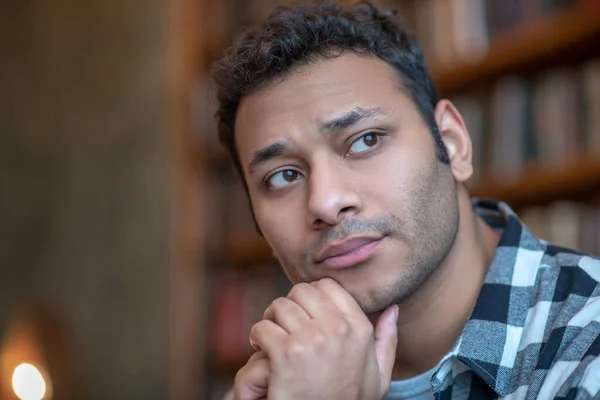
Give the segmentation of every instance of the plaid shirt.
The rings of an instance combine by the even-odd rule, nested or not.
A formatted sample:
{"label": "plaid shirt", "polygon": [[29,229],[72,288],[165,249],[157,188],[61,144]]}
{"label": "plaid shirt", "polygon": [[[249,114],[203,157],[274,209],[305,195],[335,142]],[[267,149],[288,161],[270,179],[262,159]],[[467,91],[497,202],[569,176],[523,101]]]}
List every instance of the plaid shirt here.
{"label": "plaid shirt", "polygon": [[509,399],[600,399],[600,260],[552,245],[535,237],[506,204],[485,200],[474,199],[474,210],[491,226],[502,233],[500,242],[471,316],[453,348],[440,362],[431,380],[436,399],[486,399],[502,397]]}

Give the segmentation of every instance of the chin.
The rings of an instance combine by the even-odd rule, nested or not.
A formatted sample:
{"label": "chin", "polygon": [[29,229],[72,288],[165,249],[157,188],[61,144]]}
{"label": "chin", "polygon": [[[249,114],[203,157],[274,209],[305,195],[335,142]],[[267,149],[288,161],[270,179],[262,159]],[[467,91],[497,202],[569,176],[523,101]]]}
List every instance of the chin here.
{"label": "chin", "polygon": [[354,285],[347,285],[342,284],[346,289],[354,298],[365,314],[376,314],[383,311],[394,304],[399,304],[409,297],[414,293],[423,285],[428,276],[421,274],[405,274],[402,276],[396,276],[387,278],[380,282],[369,285],[365,281],[357,282],[357,287],[351,287]]}
{"label": "chin", "polygon": [[383,311],[394,304],[398,303],[401,297],[396,291],[391,291],[389,287],[382,286],[377,288],[373,288],[366,290],[364,288],[357,290],[347,289],[348,291],[353,297],[366,315],[376,314]]}

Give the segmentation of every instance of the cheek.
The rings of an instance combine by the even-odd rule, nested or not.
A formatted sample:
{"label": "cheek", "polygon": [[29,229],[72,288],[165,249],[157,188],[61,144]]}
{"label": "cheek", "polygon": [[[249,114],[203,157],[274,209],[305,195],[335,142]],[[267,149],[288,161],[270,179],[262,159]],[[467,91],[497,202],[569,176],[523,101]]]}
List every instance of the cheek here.
{"label": "cheek", "polygon": [[269,244],[289,280],[294,284],[304,281],[312,281],[307,276],[301,265],[302,265],[299,256],[301,252],[304,234],[301,230],[304,226],[303,224],[296,222],[298,210],[292,211],[286,208],[282,209],[278,207],[269,207],[268,211],[264,212],[261,216],[262,224],[264,224],[263,234],[266,240]]}
{"label": "cheek", "polygon": [[409,160],[404,161],[399,157],[392,156],[385,159],[379,159],[375,166],[367,170],[365,175],[362,180],[363,191],[368,201],[375,202],[373,205],[384,209],[381,211],[387,211],[395,213],[393,209],[407,202],[410,198],[415,189],[419,184],[418,177],[418,166],[413,165]]}
{"label": "cheek", "polygon": [[379,160],[377,168],[370,171],[363,181],[363,190],[367,206],[371,209],[368,214],[389,213],[393,215],[400,221],[402,233],[405,239],[417,235],[423,216],[427,214],[427,199],[436,194],[430,192],[432,185],[429,184],[435,164],[435,160],[425,156],[418,157],[416,150],[413,155],[403,153],[399,151]]}
{"label": "cheek", "polygon": [[366,187],[371,187],[375,190],[396,197],[402,194],[404,190],[416,187],[424,183],[419,181],[421,177],[432,169],[436,161],[435,146],[429,132],[422,129],[400,133],[393,141],[388,149],[369,166],[366,177],[369,181]]}
{"label": "cheek", "polygon": [[302,211],[295,206],[293,201],[287,201],[283,199],[279,199],[276,201],[263,203],[261,206],[255,208],[257,220],[264,236],[267,241],[278,254],[283,254],[293,252],[299,245],[301,234],[299,230],[303,225],[300,220]]}

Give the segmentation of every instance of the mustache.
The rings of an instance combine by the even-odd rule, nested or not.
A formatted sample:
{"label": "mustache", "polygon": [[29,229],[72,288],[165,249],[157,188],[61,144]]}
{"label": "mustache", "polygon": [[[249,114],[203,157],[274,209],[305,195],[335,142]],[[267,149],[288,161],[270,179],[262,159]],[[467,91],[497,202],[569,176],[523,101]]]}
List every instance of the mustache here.
{"label": "mustache", "polygon": [[305,249],[301,251],[301,256],[303,260],[312,260],[315,254],[329,243],[342,239],[351,235],[362,234],[375,234],[385,236],[400,233],[400,222],[398,218],[392,214],[379,214],[368,220],[362,220],[354,218],[350,218],[343,221],[334,227],[321,231],[318,235]]}

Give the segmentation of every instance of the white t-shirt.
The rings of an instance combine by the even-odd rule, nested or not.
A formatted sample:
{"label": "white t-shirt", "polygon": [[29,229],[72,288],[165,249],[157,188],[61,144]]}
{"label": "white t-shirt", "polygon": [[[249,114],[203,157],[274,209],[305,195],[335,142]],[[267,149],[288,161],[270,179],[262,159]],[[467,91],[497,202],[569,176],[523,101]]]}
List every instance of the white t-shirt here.
{"label": "white t-shirt", "polygon": [[384,398],[384,400],[430,400],[434,399],[432,387],[430,381],[432,376],[435,371],[436,367],[419,375],[405,380],[391,382],[391,388],[387,395]]}
{"label": "white t-shirt", "polygon": [[[417,376],[401,381],[392,381],[390,390],[386,395],[383,400],[430,400],[434,399],[432,388],[430,382],[432,376],[435,371],[436,367]],[[225,396],[222,400],[233,400],[233,388]]]}

